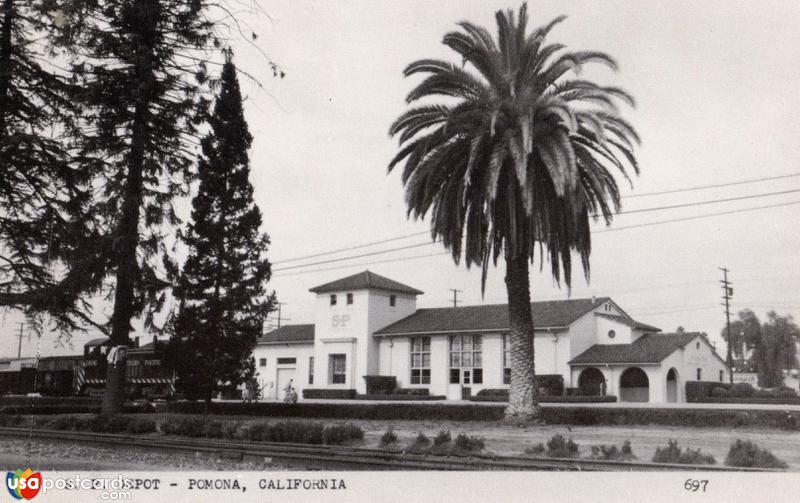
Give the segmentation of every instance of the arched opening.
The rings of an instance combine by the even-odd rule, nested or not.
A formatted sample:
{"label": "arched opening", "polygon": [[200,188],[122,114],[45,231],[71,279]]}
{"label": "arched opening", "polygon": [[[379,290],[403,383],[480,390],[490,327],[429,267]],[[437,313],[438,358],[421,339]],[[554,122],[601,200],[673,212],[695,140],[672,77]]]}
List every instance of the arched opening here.
{"label": "arched opening", "polygon": [[676,368],[670,368],[667,374],[666,381],[667,402],[678,402],[678,395],[679,389],[678,374]]}
{"label": "arched opening", "polygon": [[649,402],[649,381],[646,373],[641,369],[637,367],[632,367],[625,370],[620,377],[620,384],[619,389],[620,401],[631,402]]}
{"label": "arched opening", "polygon": [[606,392],[606,387],[605,378],[602,372],[598,369],[594,367],[590,367],[583,370],[578,377],[578,385],[584,395],[604,395]]}

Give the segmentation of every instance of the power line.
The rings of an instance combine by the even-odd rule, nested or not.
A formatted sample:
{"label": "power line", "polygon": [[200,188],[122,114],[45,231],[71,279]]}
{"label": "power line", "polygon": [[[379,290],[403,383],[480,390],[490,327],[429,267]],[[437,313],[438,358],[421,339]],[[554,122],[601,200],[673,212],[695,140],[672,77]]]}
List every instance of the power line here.
{"label": "power line", "polygon": [[[759,210],[800,204],[800,200],[795,202],[782,203],[713,213],[644,223],[625,226],[602,229],[592,231],[593,234],[597,234],[622,230],[686,221]],[[305,264],[300,264],[277,269],[272,272],[277,272],[343,261],[388,253],[435,244],[437,241],[432,242],[420,243],[408,246],[393,248],[362,254]],[[712,202],[719,202],[728,201],[729,199],[715,201],[708,201],[700,203],[691,203],[694,204],[709,204]],[[743,199],[748,199],[752,197],[763,197],[770,194],[741,197]],[[649,211],[659,209],[671,209],[671,207],[645,209],[641,211]],[[404,260],[399,258],[388,261],[394,262]],[[353,267],[356,265],[347,265],[339,268]],[[336,269],[334,268],[320,269],[319,271]],[[285,276],[289,274],[279,274],[275,277]],[[798,190],[792,192],[800,192],[800,188]]]}
{"label": "power line", "polygon": [[350,268],[355,267],[361,267],[370,265],[381,264],[392,262],[398,262],[423,258],[446,255],[450,255],[450,253],[445,251],[435,253],[405,257],[386,259],[384,260],[338,266],[302,271],[291,272],[282,274],[277,274],[272,277],[294,276],[293,275],[305,274]]}
{"label": "power line", "polygon": [[592,231],[593,234],[603,233],[657,225],[686,221],[701,219],[718,216],[742,213],[752,211],[773,208],[795,205],[800,204],[800,200],[792,202],[784,203],[732,210],[688,217],[684,217],[664,220],[631,225],[619,227],[614,227]]}
{"label": "power line", "polygon": [[[715,184],[690,187],[645,193],[622,196],[622,200],[642,197],[669,194],[715,188],[747,184],[796,177],[800,176],[800,172],[770,177],[766,177],[744,180]],[[385,239],[377,241],[369,242],[358,245],[320,252],[308,255],[279,260],[272,263],[274,265],[327,255],[360,249],[368,247],[427,234],[431,231],[423,231],[415,233]],[[633,213],[637,211],[619,212],[621,213]],[[652,211],[649,208],[642,211]]]}
{"label": "power line", "polygon": [[274,272],[277,272],[294,269],[337,262],[370,256],[378,255],[397,251],[431,245],[438,241],[433,241],[431,242],[419,243],[412,245],[371,252],[357,255],[327,260],[304,264],[302,264],[275,269]]}
{"label": "power line", "polygon": [[342,248],[337,249],[294,258],[280,260],[272,263],[275,265],[290,262],[332,254],[364,248],[380,244],[396,241],[430,233],[430,231],[424,231],[422,232],[414,233],[402,236],[366,243],[360,245]]}
{"label": "power line", "polygon": [[800,176],[800,172],[772,177],[767,177],[731,182],[699,186],[676,189],[635,194],[625,196],[625,199],[635,198],[649,196],[671,194],[675,193],[700,190],[712,188],[716,188],[740,185],[788,178]]}
{"label": "power line", "polygon": [[727,198],[680,204],[656,207],[646,208],[624,211],[620,211],[617,215],[640,213],[653,211],[673,209],[727,202],[765,197],[777,195],[781,195],[800,192],[800,189],[788,190],[768,193],[756,194]]}

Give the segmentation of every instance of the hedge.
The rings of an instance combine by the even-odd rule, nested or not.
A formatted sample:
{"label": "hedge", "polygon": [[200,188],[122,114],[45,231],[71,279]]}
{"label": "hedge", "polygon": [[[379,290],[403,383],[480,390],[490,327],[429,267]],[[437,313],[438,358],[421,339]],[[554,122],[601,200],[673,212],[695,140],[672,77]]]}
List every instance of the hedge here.
{"label": "hedge", "polygon": [[560,374],[541,374],[543,375],[536,375],[537,385],[547,396],[560,396],[564,395],[565,385],[563,376]]}
{"label": "hedge", "polygon": [[[577,395],[575,396],[542,396],[537,398],[540,403],[612,403],[617,402],[617,397],[613,395],[599,396],[586,395],[586,396]],[[470,401],[477,402],[509,402],[508,394],[497,394],[481,395],[479,394],[469,398]]]}
{"label": "hedge", "polygon": [[[753,426],[794,430],[800,430],[800,411],[767,410],[705,409],[590,407],[562,407],[546,404],[542,409],[542,419],[550,424],[589,425],[645,425],[731,427],[746,427]],[[212,403],[209,413],[224,415],[258,415],[262,416],[375,420],[441,420],[464,421],[497,421],[503,419],[505,405],[452,404],[438,403],[363,403],[310,403],[288,404],[270,402],[266,403]],[[205,404],[200,402],[173,402],[166,404],[166,412],[193,414],[205,413]]]}
{"label": "hedge", "polygon": [[395,390],[395,394],[376,394],[356,395],[355,399],[360,400],[368,400],[366,401],[374,400],[401,401],[428,401],[445,400],[447,396],[440,395],[418,394],[414,394],[396,393],[401,390]]}
{"label": "hedge", "polygon": [[302,392],[303,398],[310,399],[356,399],[356,390],[352,389],[304,389]]}
{"label": "hedge", "polygon": [[102,401],[94,398],[80,397],[37,397],[11,396],[0,396],[0,407],[4,407],[8,406],[15,407],[31,407],[32,403],[34,407],[44,406],[63,406],[86,407],[100,407]]}
{"label": "hedge", "polygon": [[789,388],[783,387],[772,391],[764,390],[755,390],[749,383],[736,383],[732,384],[710,381],[688,381],[685,386],[687,403],[720,403],[743,404],[775,404],[779,405],[790,404],[800,404],[800,397],[791,394]]}
{"label": "hedge", "polygon": [[397,387],[397,380],[395,376],[389,376],[369,375],[363,377],[366,383],[366,394],[370,395],[377,394],[392,394]]}

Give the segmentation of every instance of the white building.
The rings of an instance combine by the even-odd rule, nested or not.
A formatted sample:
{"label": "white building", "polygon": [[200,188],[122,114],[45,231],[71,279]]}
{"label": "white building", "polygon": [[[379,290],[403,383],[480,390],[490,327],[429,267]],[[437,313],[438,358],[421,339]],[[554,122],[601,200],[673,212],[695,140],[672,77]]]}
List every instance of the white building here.
{"label": "white building", "polygon": [[[433,395],[441,395],[457,400],[486,388],[509,388],[510,378],[507,338],[508,327],[507,305],[485,305],[450,308],[416,309],[416,297],[424,292],[367,271],[310,289],[316,295],[315,324],[286,326],[263,335],[254,351],[259,378],[265,398],[281,399],[290,379],[300,395],[303,389],[352,390],[360,394],[366,393],[365,375],[395,376],[400,388],[425,388]],[[625,401],[684,401],[684,383],[690,380],[727,381],[727,367],[702,333],[661,334],[657,328],[633,320],[610,297],[531,303],[535,327],[535,363],[537,374],[561,374],[566,386],[602,390]]]}

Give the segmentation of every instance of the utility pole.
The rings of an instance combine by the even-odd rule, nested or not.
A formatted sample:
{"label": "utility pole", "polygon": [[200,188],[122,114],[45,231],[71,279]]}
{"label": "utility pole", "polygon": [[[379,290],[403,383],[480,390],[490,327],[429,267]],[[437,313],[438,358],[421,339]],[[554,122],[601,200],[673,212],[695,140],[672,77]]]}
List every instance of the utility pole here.
{"label": "utility pole", "polygon": [[278,313],[277,324],[277,328],[280,328],[281,326],[281,319],[282,321],[281,312],[281,306],[285,304],[285,303],[282,302],[278,302],[278,310],[277,308]]}
{"label": "utility pole", "polygon": [[21,347],[23,335],[23,329],[24,323],[20,323],[20,332],[18,338],[19,338],[18,349],[18,359],[21,358]]}
{"label": "utility pole", "polygon": [[458,293],[460,293],[463,291],[456,289],[451,289],[453,288],[449,289],[453,292],[453,307],[457,307],[458,305],[459,300],[458,299]]}
{"label": "utility pole", "polygon": [[724,294],[723,298],[725,302],[724,304],[727,323],[727,357],[726,362],[729,368],[729,379],[731,386],[733,383],[733,370],[732,347],[732,338],[730,322],[730,303],[729,305],[730,298],[733,294],[732,282],[731,284],[727,278],[728,269],[724,267],[719,268],[723,273],[724,277],[721,281]]}

